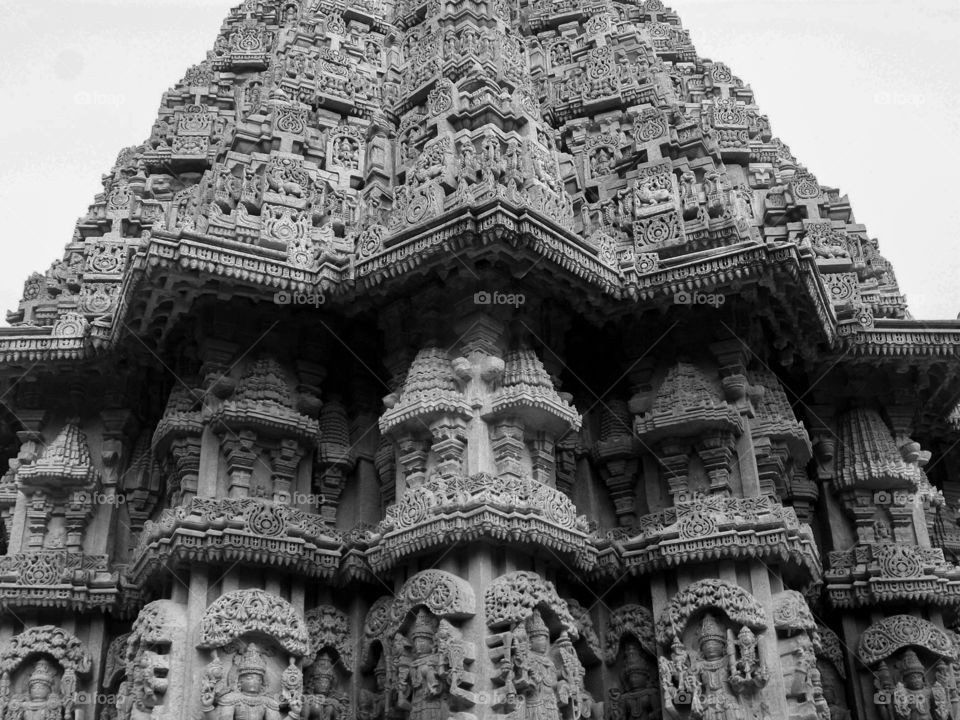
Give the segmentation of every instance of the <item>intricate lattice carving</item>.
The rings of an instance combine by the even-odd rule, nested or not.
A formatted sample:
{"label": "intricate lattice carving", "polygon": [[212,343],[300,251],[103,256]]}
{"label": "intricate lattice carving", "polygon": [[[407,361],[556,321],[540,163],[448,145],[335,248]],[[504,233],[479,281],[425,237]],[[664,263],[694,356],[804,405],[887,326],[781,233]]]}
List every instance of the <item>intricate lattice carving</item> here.
{"label": "intricate lattice carving", "polygon": [[310,649],[309,631],[303,619],[290,604],[280,598],[261,590],[238,590],[222,596],[207,608],[200,624],[198,649],[215,649],[223,647],[247,634],[260,633],[272,638],[289,653],[298,658],[307,656]]}

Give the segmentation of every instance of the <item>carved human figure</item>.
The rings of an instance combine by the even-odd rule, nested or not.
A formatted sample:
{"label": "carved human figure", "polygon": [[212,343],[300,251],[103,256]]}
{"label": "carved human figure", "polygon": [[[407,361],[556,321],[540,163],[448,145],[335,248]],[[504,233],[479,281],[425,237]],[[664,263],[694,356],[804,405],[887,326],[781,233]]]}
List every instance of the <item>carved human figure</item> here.
{"label": "carved human figure", "polygon": [[549,631],[539,612],[535,610],[530,617],[513,631],[513,645],[510,655],[501,659],[500,673],[508,688],[514,688],[516,693],[523,696],[523,720],[560,720],[559,701],[569,700],[569,686],[559,675],[557,667],[550,653]]}
{"label": "carved human figure", "polygon": [[624,668],[621,675],[622,689],[615,701],[613,716],[616,720],[659,720],[661,713],[660,693],[651,681],[652,669],[649,663],[643,656],[641,648],[635,643],[630,643],[624,646]]}
{"label": "carved human figure", "polygon": [[28,680],[26,695],[15,698],[11,701],[5,720],[62,720],[64,707],[62,698],[54,692],[54,685],[57,677],[55,667],[45,659],[40,659],[35,665]]}
{"label": "carved human figure", "polygon": [[334,660],[328,652],[324,651],[319,654],[315,662],[307,689],[309,694],[305,696],[301,715],[304,720],[340,720],[344,715],[344,704],[335,687],[336,677],[334,666]]}
{"label": "carved human figure", "polygon": [[447,694],[449,687],[443,665],[443,660],[437,650],[437,642],[436,638],[439,622],[428,611],[421,609],[416,616],[409,634],[414,656],[407,667],[401,669],[398,685],[399,706],[409,709],[409,720],[446,720],[449,713],[447,705]]}
{"label": "carved human figure", "polygon": [[893,694],[893,709],[895,720],[950,720],[949,707],[946,698],[946,690],[938,682],[934,689],[930,687],[925,675],[925,669],[914,650],[907,650],[901,659],[902,680],[896,684]]}
{"label": "carved human figure", "polygon": [[300,720],[300,698],[291,699],[289,711],[284,715],[280,715],[279,700],[267,693],[265,686],[266,663],[262,653],[256,643],[250,643],[237,661],[237,687],[217,697],[212,688],[216,686],[217,682],[204,682],[204,689],[201,693],[201,709],[204,720]]}
{"label": "carved human figure", "polygon": [[691,708],[691,716],[700,720],[745,720],[745,715],[731,684],[730,658],[725,650],[725,639],[723,628],[713,615],[707,614],[703,619],[699,633],[700,659],[695,666],[694,673],[698,681],[695,686]]}

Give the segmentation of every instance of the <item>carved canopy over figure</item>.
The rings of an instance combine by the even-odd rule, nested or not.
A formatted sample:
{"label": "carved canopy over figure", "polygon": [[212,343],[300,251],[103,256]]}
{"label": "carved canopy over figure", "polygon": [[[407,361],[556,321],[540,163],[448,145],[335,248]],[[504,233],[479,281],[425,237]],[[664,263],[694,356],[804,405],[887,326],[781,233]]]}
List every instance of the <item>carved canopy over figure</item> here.
{"label": "carved canopy over figure", "polygon": [[91,658],[84,646],[76,637],[52,625],[33,627],[13,637],[11,641],[0,645],[0,719],[5,720],[73,720],[79,697],[77,691],[78,676],[88,674],[91,668]]}
{"label": "carved canopy over figure", "polygon": [[266,689],[266,662],[257,643],[250,643],[235,660],[236,682],[232,689],[225,690],[223,668],[217,656],[206,671],[201,692],[201,709],[204,720],[299,720],[301,700],[295,696],[289,700],[289,710],[282,715],[278,698]]}
{"label": "carved canopy over figure", "polygon": [[679,636],[674,636],[671,659],[661,658],[661,681],[667,703],[667,714],[671,717],[680,717],[679,708],[689,706],[689,716],[697,720],[753,720],[755,711],[761,713],[755,717],[767,717],[762,702],[757,708],[753,695],[756,690],[764,687],[768,679],[768,673],[758,652],[757,639],[752,630],[744,624],[736,635],[712,612],[707,612],[702,618],[697,635],[697,656],[693,659]]}
{"label": "carved canopy over figure", "polygon": [[944,631],[928,621],[910,615],[900,615],[886,618],[870,627],[862,635],[858,653],[862,661],[872,670],[875,689],[873,700],[883,720],[960,720],[960,695],[953,667],[956,651],[951,639]]}

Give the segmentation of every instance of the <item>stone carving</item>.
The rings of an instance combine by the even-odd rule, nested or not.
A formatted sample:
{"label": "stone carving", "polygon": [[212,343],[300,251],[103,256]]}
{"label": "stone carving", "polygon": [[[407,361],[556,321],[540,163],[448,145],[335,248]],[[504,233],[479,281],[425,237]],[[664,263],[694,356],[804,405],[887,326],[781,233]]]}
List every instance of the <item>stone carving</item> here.
{"label": "stone carving", "polygon": [[774,596],[773,616],[778,638],[781,671],[783,675],[790,718],[817,718],[821,720],[830,720],[829,704],[824,694],[821,674],[816,661],[816,652],[821,642],[816,623],[802,594],[796,591],[786,590]]}
{"label": "stone carving", "polygon": [[[887,618],[871,626],[861,637],[858,653],[864,664],[874,668],[874,688],[873,703],[883,716],[892,720],[908,720],[933,719],[954,720],[960,716],[959,694],[955,672],[956,648],[952,640],[944,631],[927,621],[909,615],[900,615]],[[922,653],[927,661],[922,661],[918,653]]]}
{"label": "stone carving", "polygon": [[645,607],[638,605],[627,605],[616,609],[609,617],[605,641],[605,659],[608,665],[620,664],[620,686],[609,689],[606,715],[609,720],[657,720],[661,717],[661,696],[656,684],[656,647],[652,614]]}
{"label": "stone carving", "polygon": [[82,643],[75,637],[54,626],[31,627],[0,646],[0,717],[22,720],[60,720],[73,717],[75,711],[84,712],[78,692],[78,680],[90,673],[92,660]]}
{"label": "stone carving", "polygon": [[200,624],[198,649],[214,649],[226,646],[241,638],[243,634],[254,632],[266,635],[274,639],[284,651],[295,657],[301,658],[308,654],[310,645],[309,631],[304,621],[288,603],[277,597],[261,590],[241,590],[225,594],[208,607]]}
{"label": "stone carving", "polygon": [[124,651],[124,681],[118,694],[116,703],[119,719],[144,720],[148,718],[176,718],[186,686],[184,668],[186,656],[185,632],[186,622],[184,609],[172,601],[158,600],[147,605],[140,612],[126,640]]}
{"label": "stone carving", "polygon": [[[665,714],[670,717],[683,717],[687,711],[693,717],[709,720],[726,720],[730,718],[770,717],[757,691],[767,684],[769,672],[758,649],[757,634],[767,628],[763,609],[748,593],[737,586],[718,580],[702,580],[677,593],[657,623],[657,641],[665,649],[669,648],[669,656],[661,656],[659,669]],[[694,615],[706,610],[697,626]]]}
{"label": "stone carving", "polygon": [[[958,642],[946,630],[960,595],[953,438],[960,426],[957,326],[912,320],[892,269],[840,190],[822,184],[776,136],[748,86],[725,65],[699,57],[678,16],[661,2],[366,0],[240,0],[210,48],[165,94],[144,143],[121,150],[58,260],[30,277],[0,339],[0,446],[10,467],[0,467],[0,718],[395,720],[573,720],[960,719]],[[813,624],[812,604],[840,633]]]}

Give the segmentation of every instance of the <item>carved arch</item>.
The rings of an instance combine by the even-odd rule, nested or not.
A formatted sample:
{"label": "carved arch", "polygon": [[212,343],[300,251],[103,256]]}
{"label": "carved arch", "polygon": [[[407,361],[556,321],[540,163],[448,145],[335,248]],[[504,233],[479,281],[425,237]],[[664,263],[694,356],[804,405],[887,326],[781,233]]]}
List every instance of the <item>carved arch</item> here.
{"label": "carved arch", "polygon": [[533,613],[534,609],[544,606],[554,613],[561,626],[572,640],[579,639],[579,630],[576,621],[571,614],[566,602],[559,596],[553,583],[545,580],[535,573],[527,571],[517,571],[500,576],[487,587],[484,597],[485,610],[487,626],[492,629],[523,621]]}
{"label": "carved arch", "polygon": [[295,658],[304,658],[310,656],[310,638],[307,626],[303,618],[290,603],[274,595],[258,589],[232,591],[220,597],[206,609],[200,624],[200,641],[197,645],[198,649],[218,649],[249,633],[259,633],[270,637]]}
{"label": "carved arch", "polygon": [[329,605],[321,605],[307,612],[305,618],[306,624],[310,639],[311,651],[311,661],[324,647],[334,650],[338,655],[340,664],[347,673],[353,673],[354,665],[354,649],[350,640],[349,621],[345,613]]}
{"label": "carved arch", "polygon": [[476,599],[472,586],[465,580],[445,571],[432,569],[420,572],[408,579],[390,605],[390,620],[388,628],[389,636],[393,636],[401,627],[410,611],[419,606],[423,606],[439,618],[446,619],[466,618],[476,613]]}
{"label": "carved arch", "polygon": [[604,660],[609,665],[615,663],[619,655],[621,642],[624,636],[632,636],[638,641],[642,649],[654,657],[657,656],[655,643],[654,622],[652,612],[640,604],[629,604],[621,607],[612,612],[608,620],[605,637]]}
{"label": "carved arch", "polygon": [[747,626],[754,631],[765,630],[767,625],[764,607],[748,592],[737,585],[718,579],[706,579],[691,584],[675,595],[658,620],[656,630],[657,642],[664,646],[668,646],[676,636],[682,633],[691,619],[696,615],[710,608],[720,609],[734,623]]}
{"label": "carved arch", "polygon": [[101,682],[103,688],[107,689],[116,688],[125,675],[125,660],[127,648],[127,642],[130,636],[130,632],[114,638],[111,642],[106,653],[105,669],[103,678]]}
{"label": "carved arch", "polygon": [[31,628],[15,636],[0,648],[0,673],[13,673],[26,660],[33,655],[46,654],[52,657],[66,670],[71,670],[79,675],[85,675],[91,671],[92,659],[82,643],[73,635],[53,625],[46,625]]}
{"label": "carved arch", "polygon": [[383,596],[375,601],[369,610],[366,616],[363,629],[363,636],[361,652],[361,668],[365,671],[372,670],[376,660],[374,653],[374,647],[378,645],[383,649],[384,641],[390,622],[392,606],[394,599],[390,596]]}
{"label": "carved arch", "polygon": [[948,660],[956,659],[954,645],[949,635],[942,629],[926,620],[907,615],[897,615],[885,619],[870,626],[861,636],[858,653],[862,662],[868,666],[872,666],[906,646],[917,646]]}
{"label": "carved arch", "polygon": [[823,625],[818,624],[817,632],[820,634],[820,642],[819,647],[815,648],[817,656],[823,658],[832,665],[842,679],[846,679],[846,668],[844,662],[844,654],[842,649],[842,645],[837,635],[830,629]]}

